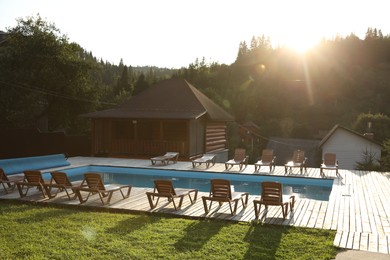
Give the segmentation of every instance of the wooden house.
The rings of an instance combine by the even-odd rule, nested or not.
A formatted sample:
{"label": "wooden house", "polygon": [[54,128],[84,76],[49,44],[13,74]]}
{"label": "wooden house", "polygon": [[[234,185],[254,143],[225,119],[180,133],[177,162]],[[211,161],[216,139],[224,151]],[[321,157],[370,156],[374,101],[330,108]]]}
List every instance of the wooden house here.
{"label": "wooden house", "polygon": [[374,140],[372,134],[364,135],[339,125],[335,125],[323,139],[320,143],[320,147],[322,150],[322,154],[327,153],[335,153],[339,163],[339,167],[343,169],[349,169],[351,170],[356,168],[357,162],[363,162],[365,156],[372,156],[376,163],[381,159],[381,151],[382,147],[379,143]]}
{"label": "wooden house", "polygon": [[162,81],[133,97],[126,103],[116,108],[90,113],[83,116],[91,118],[92,128],[92,155],[133,156],[145,157],[163,154],[168,151],[179,152],[181,157],[189,159],[204,153],[227,153],[227,122],[234,118],[184,79],[170,79]]}

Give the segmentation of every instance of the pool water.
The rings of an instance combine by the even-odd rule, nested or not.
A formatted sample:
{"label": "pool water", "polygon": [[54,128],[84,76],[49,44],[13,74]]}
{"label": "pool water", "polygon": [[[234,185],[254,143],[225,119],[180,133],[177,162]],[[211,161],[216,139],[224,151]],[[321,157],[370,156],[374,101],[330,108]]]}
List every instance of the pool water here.
{"label": "pool water", "polygon": [[[309,178],[270,176],[265,176],[246,174],[222,173],[211,172],[191,171],[167,170],[139,168],[104,166],[87,166],[83,167],[73,168],[64,170],[68,175],[71,181],[82,180],[85,172],[101,172],[105,183],[129,184],[135,187],[146,187],[153,188],[153,180],[158,179],[167,179],[172,180],[174,187],[199,189],[199,191],[208,192],[210,188],[210,179],[228,179],[234,187],[234,191],[243,192],[247,192],[251,195],[261,195],[261,182],[266,181],[277,181],[283,184],[283,195],[295,195],[296,197],[327,201],[331,191],[333,180],[328,180]],[[45,177],[50,179],[50,175],[46,173]]]}

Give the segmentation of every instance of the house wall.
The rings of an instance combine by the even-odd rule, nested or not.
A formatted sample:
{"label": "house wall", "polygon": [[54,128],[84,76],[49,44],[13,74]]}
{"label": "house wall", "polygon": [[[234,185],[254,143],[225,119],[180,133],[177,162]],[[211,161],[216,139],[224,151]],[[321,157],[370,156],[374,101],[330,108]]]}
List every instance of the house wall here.
{"label": "house wall", "polygon": [[205,141],[205,151],[206,153],[218,151],[221,151],[227,148],[227,129],[226,122],[208,122],[206,126]]}
{"label": "house wall", "polygon": [[93,155],[132,156],[151,156],[160,155],[170,151],[176,151],[180,153],[180,156],[189,157],[189,122],[186,120],[151,120],[129,119],[94,119],[92,123],[92,151]]}
{"label": "house wall", "polygon": [[211,122],[204,118],[190,120],[156,120],[134,119],[94,119],[92,122],[92,155],[133,156],[154,156],[163,154],[168,151],[175,151],[179,152],[181,157],[189,159],[200,155],[204,153],[221,153],[221,158],[225,156],[227,147],[227,129],[226,122]]}
{"label": "house wall", "polygon": [[205,120],[201,119],[196,119],[198,120],[191,120],[189,126],[190,124],[190,141],[189,139],[190,147],[190,158],[196,156],[200,155],[204,153],[205,127]]}
{"label": "house wall", "polygon": [[329,153],[335,153],[339,162],[339,169],[355,169],[357,162],[363,161],[363,157],[366,150],[373,155],[378,161],[381,156],[381,147],[378,145],[348,131],[341,129],[337,129],[334,133],[322,146],[322,154]]}

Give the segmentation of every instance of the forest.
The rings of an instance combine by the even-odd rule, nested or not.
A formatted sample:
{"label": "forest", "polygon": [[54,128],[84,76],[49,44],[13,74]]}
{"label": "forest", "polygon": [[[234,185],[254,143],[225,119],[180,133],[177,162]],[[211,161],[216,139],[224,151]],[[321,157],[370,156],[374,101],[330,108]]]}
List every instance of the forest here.
{"label": "forest", "polygon": [[[231,64],[207,63],[204,58],[197,59],[186,67],[175,69],[152,67],[135,67],[123,64],[122,60],[116,65],[95,57],[78,44],[70,41],[56,26],[38,16],[18,19],[17,25],[0,34],[0,125],[4,128],[27,128],[38,127],[47,131],[64,131],[68,133],[89,134],[90,125],[88,119],[79,116],[84,113],[115,107],[162,79],[174,77],[184,78],[235,117],[236,125],[249,121],[258,125],[264,138],[274,136],[290,138],[319,138],[323,132],[329,131],[336,123],[361,133],[372,130],[376,141],[384,145],[384,167],[389,167],[390,135],[390,36],[382,34],[381,30],[376,28],[368,28],[364,40],[351,33],[347,36],[337,36],[332,39],[325,39],[305,54],[299,54],[285,47],[274,47],[270,38],[263,36],[253,36],[251,42],[239,42],[236,61]],[[371,128],[367,129],[369,121]]]}

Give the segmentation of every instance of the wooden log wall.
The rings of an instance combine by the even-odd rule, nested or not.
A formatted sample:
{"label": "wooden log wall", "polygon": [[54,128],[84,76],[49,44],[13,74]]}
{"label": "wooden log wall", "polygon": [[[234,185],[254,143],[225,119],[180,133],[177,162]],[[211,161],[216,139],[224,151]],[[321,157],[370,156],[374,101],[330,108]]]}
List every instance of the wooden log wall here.
{"label": "wooden log wall", "polygon": [[216,151],[223,150],[227,148],[227,127],[225,122],[214,122],[212,123],[207,123],[206,128],[206,137],[205,141],[206,145],[206,152],[211,152]]}

